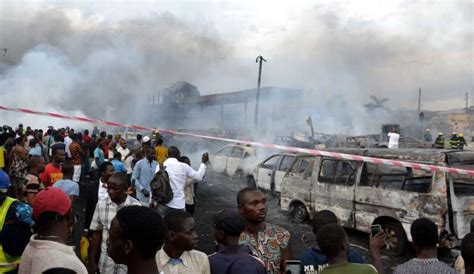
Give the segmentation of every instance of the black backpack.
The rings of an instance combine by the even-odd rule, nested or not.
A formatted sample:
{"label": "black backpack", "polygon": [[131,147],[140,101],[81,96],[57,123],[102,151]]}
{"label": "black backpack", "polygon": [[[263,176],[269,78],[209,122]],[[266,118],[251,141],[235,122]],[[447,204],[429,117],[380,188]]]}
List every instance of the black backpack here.
{"label": "black backpack", "polygon": [[160,169],[154,176],[150,184],[152,192],[152,200],[158,204],[166,204],[170,202],[173,198],[173,192],[171,188],[168,174],[165,168],[160,168]]}

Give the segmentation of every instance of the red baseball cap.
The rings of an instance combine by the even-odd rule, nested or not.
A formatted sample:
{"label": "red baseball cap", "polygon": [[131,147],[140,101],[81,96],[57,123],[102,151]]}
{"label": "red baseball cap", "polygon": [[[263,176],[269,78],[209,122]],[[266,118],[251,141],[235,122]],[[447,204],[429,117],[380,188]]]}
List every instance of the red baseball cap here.
{"label": "red baseball cap", "polygon": [[40,215],[45,212],[54,212],[58,214],[63,216],[70,211],[71,204],[70,199],[61,189],[57,188],[48,187],[41,191],[37,194],[33,203],[33,219],[37,220]]}

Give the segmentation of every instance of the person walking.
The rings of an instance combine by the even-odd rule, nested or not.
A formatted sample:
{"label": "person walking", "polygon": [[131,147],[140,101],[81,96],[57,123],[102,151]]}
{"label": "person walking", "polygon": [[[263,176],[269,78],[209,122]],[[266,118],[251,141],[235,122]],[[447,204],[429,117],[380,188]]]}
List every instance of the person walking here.
{"label": "person walking", "polygon": [[460,133],[458,137],[459,141],[459,145],[458,149],[463,150],[465,149],[463,148],[468,146],[463,133]]}
{"label": "person walking", "polygon": [[163,165],[164,162],[168,156],[168,150],[163,144],[163,139],[160,137],[159,136],[156,140],[156,145],[155,149],[156,159],[159,164],[159,165]]}
{"label": "person walking", "polygon": [[434,148],[440,149],[444,149],[445,145],[445,138],[443,133],[441,132],[439,132],[437,137],[433,145]]}
{"label": "person walking", "polygon": [[133,175],[135,182],[136,196],[139,201],[145,206],[149,206],[151,201],[151,188],[150,184],[154,176],[154,173],[158,165],[158,164],[155,160],[155,151],[149,147],[145,152],[146,157],[137,162]]}
{"label": "person walking", "polygon": [[78,183],[80,182],[82,169],[82,164],[84,153],[84,151],[79,143],[79,142],[78,138],[76,134],[71,134],[70,138],[72,142],[69,147],[69,149],[71,156],[71,160],[74,167],[74,171],[72,180]]}
{"label": "person walking", "polygon": [[430,129],[426,129],[424,135],[424,141],[430,143],[434,140],[433,139]]}
{"label": "person walking", "polygon": [[460,141],[458,136],[456,132],[453,132],[453,133],[450,139],[449,144],[449,148],[452,149],[457,149],[455,150],[459,149],[460,145]]}
{"label": "person walking", "polygon": [[399,147],[399,141],[400,135],[395,128],[392,128],[392,129],[388,134],[387,136],[389,137],[388,148],[391,149],[398,149]]}
{"label": "person walking", "polygon": [[[186,206],[184,190],[186,184],[186,179],[191,178],[201,182],[206,172],[206,164],[209,160],[209,157],[207,153],[202,154],[201,162],[202,161],[197,172],[193,168],[186,164],[178,161],[181,157],[179,149],[173,145],[168,148],[168,159],[162,164],[168,174],[171,188],[173,193],[173,198],[168,204],[157,204],[157,211],[164,217],[169,211],[176,210],[185,210],[185,204]],[[160,166],[158,165],[155,172],[156,173],[160,170]]]}
{"label": "person walking", "polygon": [[12,185],[9,190],[9,196],[16,198],[22,198],[23,194],[22,192],[25,179],[27,174],[27,170],[28,152],[24,147],[25,141],[25,137],[19,137],[15,139],[15,145],[11,151],[9,157],[10,163],[9,168],[9,172],[11,179]]}

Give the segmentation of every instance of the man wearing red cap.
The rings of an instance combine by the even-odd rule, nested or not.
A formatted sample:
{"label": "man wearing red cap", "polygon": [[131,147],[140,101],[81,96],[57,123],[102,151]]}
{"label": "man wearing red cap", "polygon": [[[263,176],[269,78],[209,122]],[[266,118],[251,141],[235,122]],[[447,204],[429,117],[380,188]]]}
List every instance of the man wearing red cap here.
{"label": "man wearing red cap", "polygon": [[39,192],[36,197],[33,204],[33,217],[37,226],[37,233],[31,237],[30,241],[23,254],[19,269],[19,274],[36,273],[42,273],[50,269],[57,268],[64,268],[80,274],[86,274],[87,270],[75,253],[72,247],[65,244],[73,224],[70,217],[71,202],[67,195],[61,190],[57,188],[48,188]]}

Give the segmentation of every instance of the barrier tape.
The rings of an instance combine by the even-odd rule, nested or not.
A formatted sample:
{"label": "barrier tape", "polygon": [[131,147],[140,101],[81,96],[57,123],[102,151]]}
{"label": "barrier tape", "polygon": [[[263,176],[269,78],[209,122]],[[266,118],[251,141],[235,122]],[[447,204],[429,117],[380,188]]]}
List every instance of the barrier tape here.
{"label": "barrier tape", "polygon": [[272,149],[282,150],[299,153],[303,153],[318,156],[325,156],[340,159],[366,162],[381,165],[386,165],[400,167],[409,167],[416,170],[424,170],[434,172],[438,171],[469,176],[474,176],[474,170],[468,170],[448,167],[423,164],[394,160],[385,159],[370,157],[334,152],[312,149],[308,149],[288,146],[262,143],[257,142],[210,136],[205,135],[181,132],[171,130],[151,128],[137,125],[133,125],[88,118],[87,117],[71,116],[47,112],[43,112],[22,108],[14,108],[0,105],[0,110],[10,111],[56,118],[104,125],[109,126],[122,127],[134,129],[138,130],[151,131],[155,130],[162,133],[214,140],[248,145]]}

